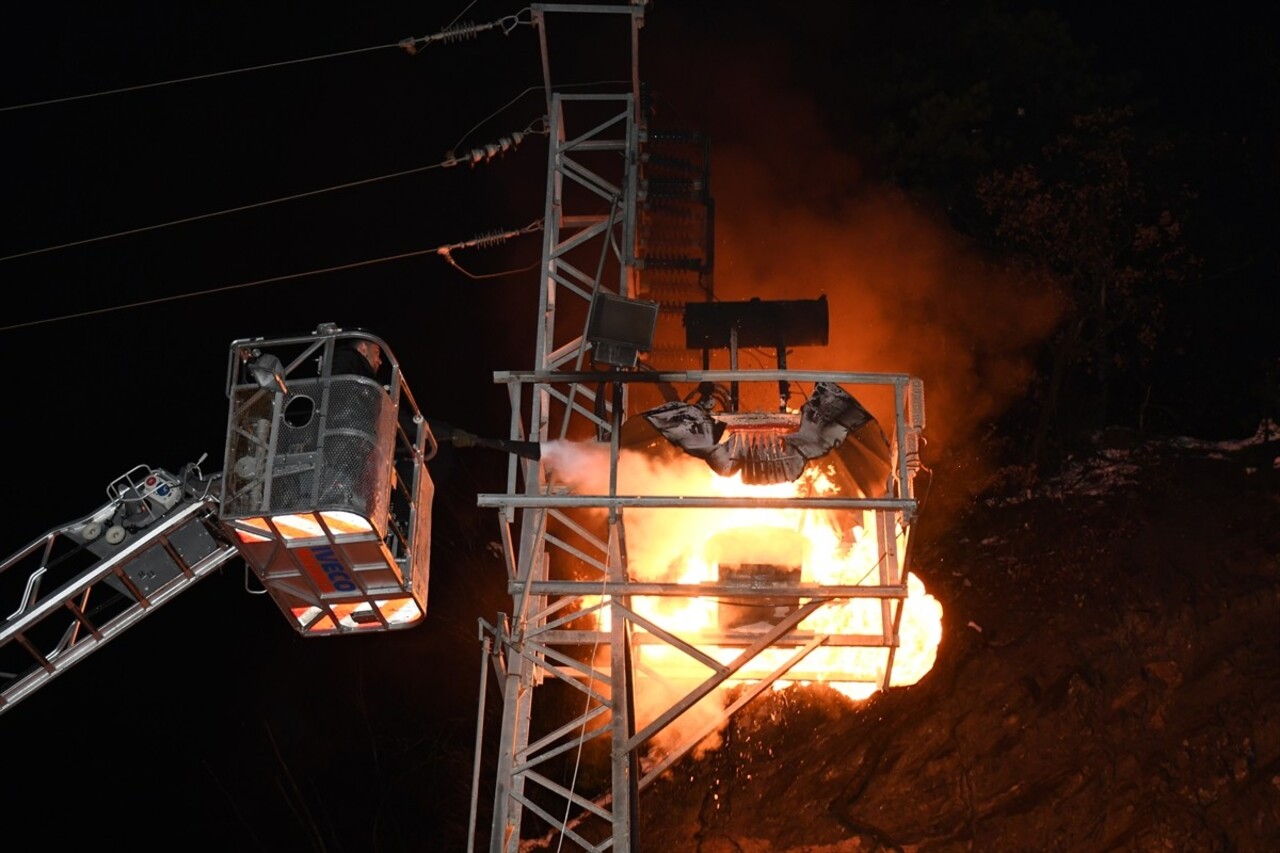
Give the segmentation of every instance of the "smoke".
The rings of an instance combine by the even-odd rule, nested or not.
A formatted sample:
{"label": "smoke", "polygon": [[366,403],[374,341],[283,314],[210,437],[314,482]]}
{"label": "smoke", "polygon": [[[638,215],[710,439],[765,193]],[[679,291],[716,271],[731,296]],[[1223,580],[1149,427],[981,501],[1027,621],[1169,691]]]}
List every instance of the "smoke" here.
{"label": "smoke", "polygon": [[[942,216],[894,188],[870,182],[845,140],[833,137],[813,91],[822,81],[791,82],[791,58],[766,35],[755,39],[738,29],[731,43],[713,44],[720,31],[707,31],[687,44],[664,47],[663,56],[679,56],[678,73],[664,92],[685,102],[673,112],[710,133],[712,145],[712,194],[716,202],[715,293],[720,300],[827,298],[830,318],[829,346],[796,348],[788,357],[788,368],[907,373],[923,379],[928,412],[926,458],[936,449],[981,454],[976,441],[984,425],[1024,394],[1033,373],[1032,350],[1052,329],[1062,309],[1056,293],[984,257],[950,228]],[[883,422],[888,422],[890,398],[856,395]],[[759,353],[760,366],[773,366],[773,353]],[[834,81],[835,85],[857,86],[856,78]],[[663,40],[680,38],[676,26]]]}
{"label": "smoke", "polygon": [[[689,543],[704,541],[713,517],[724,510],[691,508],[669,509],[633,508],[627,510],[624,521],[628,545],[627,564],[632,576],[639,580],[659,582],[675,582],[689,559],[701,556],[688,554]],[[619,495],[715,495],[715,475],[705,462],[683,454],[660,458],[624,449],[619,454],[616,489]],[[551,441],[542,445],[542,459],[548,480],[569,487],[574,493],[602,495],[609,493],[609,448],[606,444]]]}
{"label": "smoke", "polygon": [[[788,368],[909,374],[923,379],[928,410],[925,459],[943,451],[967,457],[971,481],[960,486],[974,490],[987,466],[979,439],[983,427],[1025,393],[1034,372],[1031,354],[1056,323],[1062,309],[1057,294],[982,255],[950,228],[944,216],[896,189],[870,181],[845,141],[832,136],[811,89],[789,82],[789,57],[765,41],[751,42],[737,33],[731,47],[713,45],[702,36],[681,45],[677,27],[663,33],[662,55],[646,64],[657,93],[654,126],[689,126],[709,132],[713,144],[711,193],[715,200],[715,294],[721,301],[827,298],[830,319],[829,342],[826,347],[799,347],[788,354]],[[671,580],[692,555],[681,552],[682,543],[703,541],[692,528],[705,529],[699,509],[666,513],[628,510],[625,516],[629,566],[638,579]],[[616,487],[619,493],[708,494],[706,465],[688,457],[657,459],[622,452]],[[543,448],[543,460],[556,480],[581,493],[608,493],[607,447],[553,442]],[[709,732],[698,751],[716,746],[724,696],[715,694],[670,725],[656,745],[663,747]],[[679,687],[648,678],[635,695],[638,719],[668,708]],[[855,395],[883,423],[892,422],[891,398]],[[743,353],[743,366],[773,367],[773,352]]]}

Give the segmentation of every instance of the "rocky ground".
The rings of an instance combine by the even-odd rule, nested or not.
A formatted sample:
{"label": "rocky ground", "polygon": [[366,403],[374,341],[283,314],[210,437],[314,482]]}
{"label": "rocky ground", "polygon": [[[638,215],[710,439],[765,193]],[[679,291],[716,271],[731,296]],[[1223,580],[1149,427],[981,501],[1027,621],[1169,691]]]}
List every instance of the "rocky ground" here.
{"label": "rocky ground", "polygon": [[889,689],[860,704],[822,688],[790,688],[754,701],[732,719],[720,747],[697,760],[687,759],[642,795],[638,850],[653,851],[831,853],[865,851],[1280,851],[1280,442],[1263,431],[1252,440],[1222,444],[1183,440],[1140,441],[1123,433],[1101,437],[1094,456],[1072,460],[1061,477],[1031,491],[1012,486],[1018,478],[991,478],[974,497],[958,466],[938,466],[916,536],[915,569],[944,607],[943,637],[934,669],[916,685]]}

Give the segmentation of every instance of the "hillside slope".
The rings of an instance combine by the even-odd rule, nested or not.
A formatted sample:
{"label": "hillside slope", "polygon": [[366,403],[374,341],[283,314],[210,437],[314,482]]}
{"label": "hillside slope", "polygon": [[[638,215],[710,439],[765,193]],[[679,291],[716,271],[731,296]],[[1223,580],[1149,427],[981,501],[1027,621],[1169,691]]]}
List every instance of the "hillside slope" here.
{"label": "hillside slope", "polygon": [[976,500],[958,498],[958,482],[940,465],[932,485],[943,511],[922,513],[915,569],[944,607],[944,632],[937,663],[922,681],[855,704],[824,688],[788,688],[749,705],[732,719],[719,749],[679,764],[643,796],[637,849],[669,851],[822,851],[1256,851],[1280,849],[1280,446],[1273,429],[1244,442],[1220,444],[1183,440],[1145,442],[1113,433],[1089,459],[1073,461],[1061,478],[1031,493],[1009,495],[995,483]]}

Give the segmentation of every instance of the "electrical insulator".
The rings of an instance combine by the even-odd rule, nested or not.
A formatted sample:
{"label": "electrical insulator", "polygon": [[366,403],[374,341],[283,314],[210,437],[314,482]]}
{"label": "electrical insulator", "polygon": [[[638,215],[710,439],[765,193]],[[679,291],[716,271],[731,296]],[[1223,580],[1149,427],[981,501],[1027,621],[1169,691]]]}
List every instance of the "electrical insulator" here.
{"label": "electrical insulator", "polygon": [[924,399],[923,380],[916,378],[911,378],[909,385],[908,393],[909,405],[908,412],[909,424],[913,430],[923,431],[926,424]]}
{"label": "electrical insulator", "polygon": [[[471,149],[464,159],[473,166],[481,162],[490,160],[518,146],[523,140],[525,133],[517,132],[508,137],[502,137],[497,142],[487,144],[483,147]],[[455,165],[462,162],[464,158],[459,158],[451,155],[444,165]]]}
{"label": "electrical insulator", "polygon": [[445,28],[431,39],[446,42],[457,42],[469,38],[474,38],[480,32],[494,26],[490,24],[477,26],[473,21]]}

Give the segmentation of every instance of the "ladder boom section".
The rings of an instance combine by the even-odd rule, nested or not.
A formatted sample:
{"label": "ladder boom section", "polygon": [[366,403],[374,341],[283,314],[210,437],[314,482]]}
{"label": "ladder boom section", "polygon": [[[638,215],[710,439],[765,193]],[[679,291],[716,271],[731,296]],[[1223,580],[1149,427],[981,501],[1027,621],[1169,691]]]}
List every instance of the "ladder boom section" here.
{"label": "ladder boom section", "polygon": [[238,554],[224,534],[217,514],[218,500],[206,487],[185,491],[177,479],[163,470],[138,467],[108,488],[109,501],[96,511],[72,523],[50,530],[0,564],[0,714],[5,712],[160,607]]}

